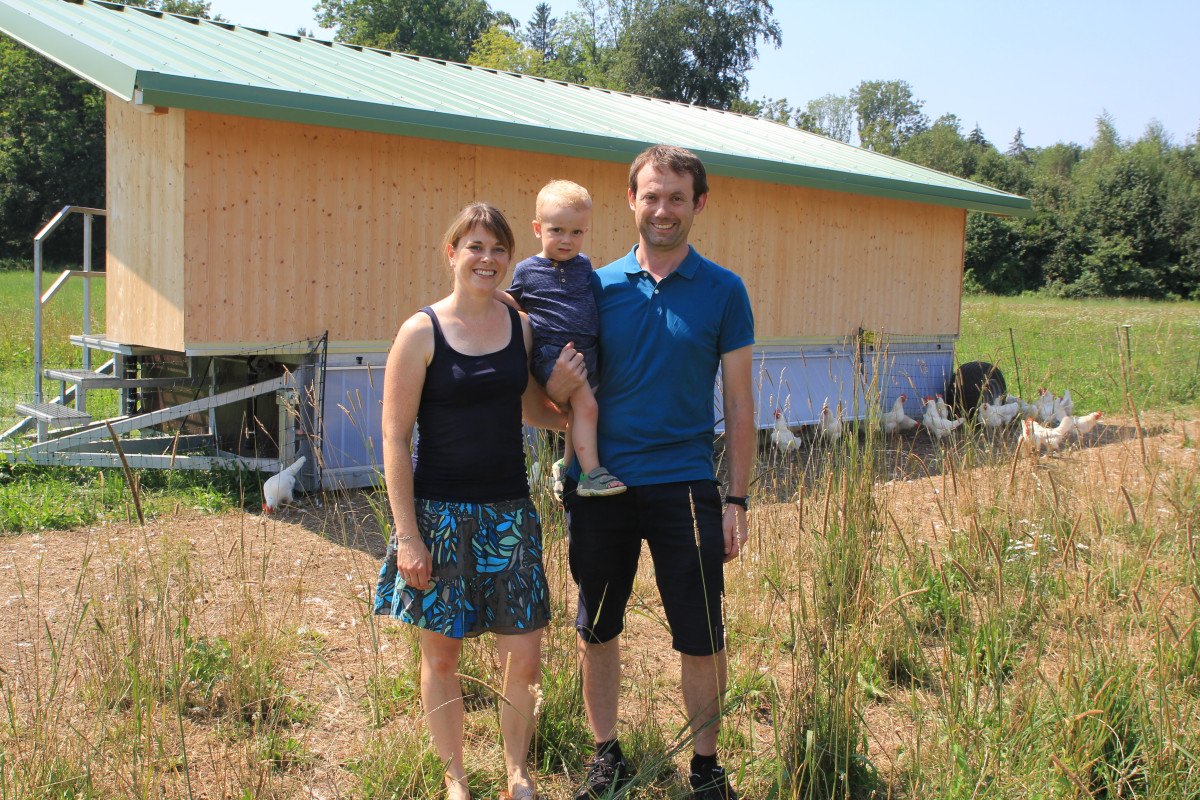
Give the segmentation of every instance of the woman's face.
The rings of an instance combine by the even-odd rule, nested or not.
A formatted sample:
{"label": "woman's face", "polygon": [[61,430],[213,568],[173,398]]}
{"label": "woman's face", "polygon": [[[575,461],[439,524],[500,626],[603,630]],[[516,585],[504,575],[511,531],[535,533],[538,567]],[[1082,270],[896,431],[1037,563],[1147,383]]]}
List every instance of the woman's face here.
{"label": "woman's face", "polygon": [[447,253],[457,286],[490,292],[502,287],[508,269],[510,254],[502,242],[482,226],[476,226],[463,235],[457,243],[447,247]]}

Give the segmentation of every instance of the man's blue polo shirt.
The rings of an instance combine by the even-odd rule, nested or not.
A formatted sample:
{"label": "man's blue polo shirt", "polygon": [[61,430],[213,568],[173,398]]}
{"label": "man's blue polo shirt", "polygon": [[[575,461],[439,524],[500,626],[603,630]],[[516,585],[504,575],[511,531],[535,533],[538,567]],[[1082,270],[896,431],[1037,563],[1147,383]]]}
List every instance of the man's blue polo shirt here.
{"label": "man's blue polo shirt", "polygon": [[714,386],[721,355],[754,343],[753,318],[748,294],[739,276],[700,256],[693,247],[678,268],[659,283],[636,262],[636,246],[626,256],[592,273],[592,284],[600,319],[600,384],[596,394],[599,407],[598,444],[600,463],[629,486],[714,478],[713,455],[715,413]]}

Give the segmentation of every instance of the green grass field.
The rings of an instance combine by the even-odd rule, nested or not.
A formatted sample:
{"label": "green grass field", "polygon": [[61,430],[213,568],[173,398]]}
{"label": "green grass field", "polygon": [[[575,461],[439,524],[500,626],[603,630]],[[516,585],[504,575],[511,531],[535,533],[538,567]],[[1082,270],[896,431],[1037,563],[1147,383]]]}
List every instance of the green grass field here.
{"label": "green grass field", "polygon": [[[0,270],[0,430],[5,430],[18,420],[14,407],[16,403],[33,399],[33,340],[34,296],[32,272],[19,270]],[[69,344],[69,336],[81,333],[83,329],[83,279],[72,278],[52,299],[45,309],[43,319],[43,362],[46,367],[77,368],[82,364],[81,350]],[[95,333],[104,332],[105,308],[105,282],[101,279],[93,279],[91,298],[92,315],[91,330]],[[115,413],[117,403],[115,390],[89,393],[91,407],[101,413]],[[55,396],[61,390],[58,382],[45,381],[43,391],[47,398]],[[46,291],[60,274],[56,271],[44,273],[42,291]],[[97,367],[107,358],[103,353],[93,353],[93,367]]]}
{"label": "green grass field", "polygon": [[1123,360],[1130,394],[1138,409],[1196,408],[1200,401],[1200,302],[1169,303],[1123,300],[1072,301],[1040,298],[967,297],[963,303],[960,341],[956,351],[959,362],[985,359],[1003,370],[1011,392],[1016,395],[1019,381],[1025,399],[1033,401],[1038,387],[1048,387],[1060,395],[1066,387],[1089,407],[1114,411],[1127,407]]}

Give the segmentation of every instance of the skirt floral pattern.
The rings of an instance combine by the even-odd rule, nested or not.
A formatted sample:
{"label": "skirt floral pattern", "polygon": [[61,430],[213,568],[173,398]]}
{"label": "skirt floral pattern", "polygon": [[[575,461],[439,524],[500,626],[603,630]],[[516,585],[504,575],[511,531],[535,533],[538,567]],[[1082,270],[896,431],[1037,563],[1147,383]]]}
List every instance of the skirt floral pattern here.
{"label": "skirt floral pattern", "polygon": [[542,560],[542,534],[536,509],[528,498],[489,504],[458,503],[417,499],[415,504],[418,529],[431,554],[433,579],[430,589],[416,591],[398,577],[395,541],[390,543],[378,578],[374,612],[454,638],[472,637],[487,631],[499,633],[517,633],[545,627],[550,617],[549,591]]}

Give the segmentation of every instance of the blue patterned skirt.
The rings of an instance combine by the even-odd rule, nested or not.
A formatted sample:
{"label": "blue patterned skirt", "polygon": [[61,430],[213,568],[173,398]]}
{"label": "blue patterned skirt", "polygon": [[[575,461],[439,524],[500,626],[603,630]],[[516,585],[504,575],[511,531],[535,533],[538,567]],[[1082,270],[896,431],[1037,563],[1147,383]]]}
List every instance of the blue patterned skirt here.
{"label": "blue patterned skirt", "polygon": [[487,631],[511,635],[547,626],[550,615],[549,592],[542,560],[542,535],[538,514],[529,497],[492,504],[459,503],[416,499],[415,503],[417,527],[431,555],[433,580],[428,590],[415,590],[398,578],[396,543],[391,541],[381,569],[375,597],[375,614],[389,615],[404,622],[454,638],[472,637]]}

